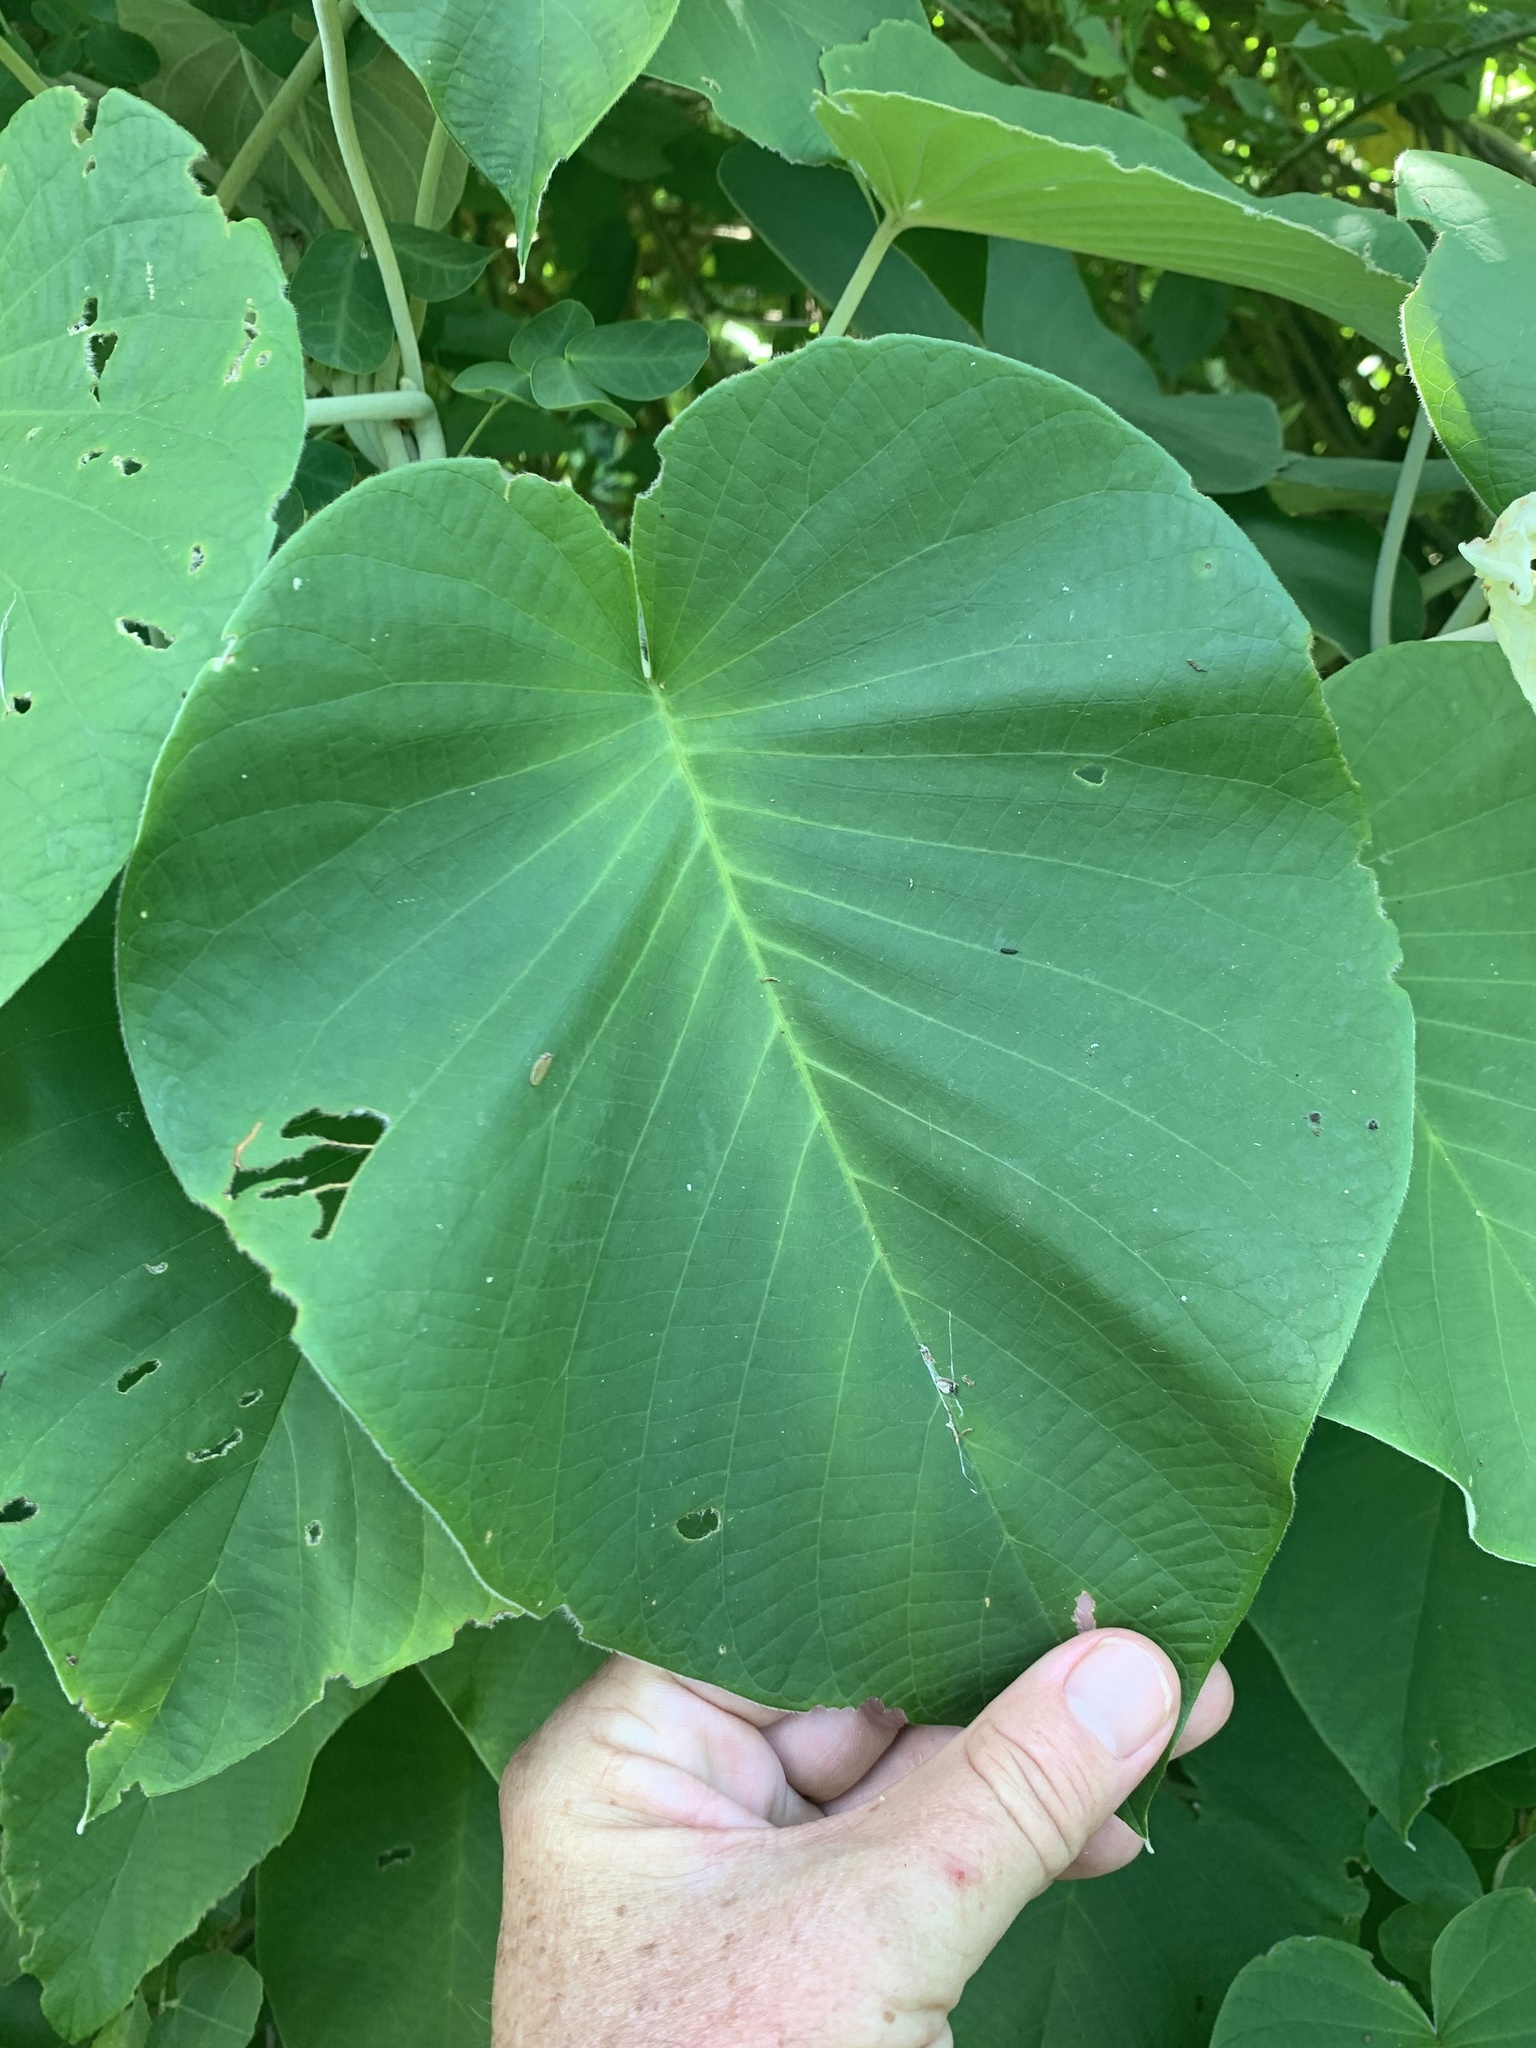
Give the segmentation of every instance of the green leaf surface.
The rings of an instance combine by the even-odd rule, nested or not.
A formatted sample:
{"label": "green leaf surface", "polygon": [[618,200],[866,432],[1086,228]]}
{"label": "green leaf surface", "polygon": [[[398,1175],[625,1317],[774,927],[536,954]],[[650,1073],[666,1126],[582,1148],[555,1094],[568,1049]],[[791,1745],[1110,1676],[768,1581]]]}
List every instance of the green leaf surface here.
{"label": "green leaf surface", "polygon": [[420,1669],[493,1776],[498,1779],[514,1751],[535,1731],[562,1700],[606,1662],[607,1653],[585,1642],[559,1614],[541,1620],[526,1616],[504,1618],[493,1628],[466,1628],[450,1649],[424,1662]]}
{"label": "green leaf surface", "polygon": [[9,1618],[0,1679],[15,1695],[0,1722],[6,1753],[0,1773],[0,1871],[26,1942],[23,1966],[42,1981],[44,2014],[66,2039],[77,2040],[105,2024],[128,2003],[138,1982],[294,1826],[313,1759],[328,1735],[359,1703],[358,1696],[338,1686],[276,1743],[202,1785],[153,1801],[131,1792],[116,1809],[77,1833],[86,1793],[85,1753],[95,1731],[63,1694],[39,1643],[19,1613]]}
{"label": "green leaf surface", "polygon": [[1422,267],[1422,250],[1411,228],[1386,214],[1310,193],[1262,200],[1232,185],[1186,145],[1134,115],[1066,95],[1039,92],[987,78],[922,29],[890,22],[860,45],[831,50],[823,62],[828,96],[819,101],[816,115],[845,158],[861,170],[885,208],[911,223],[971,230],[1151,265],[1275,293],[1356,328],[1394,352],[1400,347],[1397,308]]}
{"label": "green leaf surface", "polygon": [[[1362,510],[1386,512],[1401,474],[1401,463],[1361,458],[1312,457],[1286,451],[1279,472],[1269,486],[1271,496],[1284,512],[1295,514],[1329,510]],[[1454,463],[1440,457],[1425,462],[1415,504],[1432,509],[1436,500],[1467,487]],[[1394,638],[1418,637],[1394,633]]]}
{"label": "green leaf surface", "polygon": [[141,1986],[131,2001],[93,2039],[92,2048],[147,2048],[153,2022]]}
{"label": "green leaf surface", "polygon": [[196,143],[148,105],[115,91],[103,97],[90,136],[79,126],[86,102],[60,87],[27,104],[0,133],[0,522],[6,537],[0,576],[0,994],[8,996],[88,912],[126,856],[153,759],[182,697],[272,544],[271,512],[298,459],[303,429],[300,356],[272,243],[257,223],[230,225],[188,175]]}
{"label": "green leaf surface", "polygon": [[1413,1174],[1397,1234],[1327,1407],[1330,1415],[1396,1445],[1457,1481],[1471,1503],[1477,1542],[1501,1556],[1536,1564],[1536,1369],[1536,847],[1536,722],[1498,647],[1464,644],[1395,647],[1340,672],[1328,685],[1329,699],[1369,810],[1373,861],[1403,943],[1402,984],[1414,1002],[1418,1064]]}
{"label": "green leaf surface", "polygon": [[[269,67],[232,24],[215,18],[188,0],[117,0],[120,21],[155,46],[162,67],[145,88],[146,96],[195,134],[218,164],[227,166],[282,82],[282,75],[302,47],[294,38],[293,56],[278,71]],[[351,72],[354,119],[386,219],[412,218],[425,154],[435,118],[423,90],[403,63],[375,41],[370,61]],[[330,122],[323,83],[317,83],[286,128],[354,229],[362,227]],[[263,197],[279,215],[314,237],[330,224],[292,157],[280,144],[268,150],[243,203],[252,210]],[[464,185],[466,160],[451,146],[442,167],[429,224],[440,228],[452,214]]]}
{"label": "green leaf surface", "polygon": [[1227,1652],[1237,1694],[1232,1719],[1218,1738],[1190,1755],[1153,1800],[1150,1818],[1154,1854],[1105,1879],[1057,1885],[1025,1911],[968,1987],[953,2019],[956,2048],[1205,2048],[1213,2017],[1230,1981],[1250,1957],[1289,1934],[1349,1934],[1365,1908],[1366,1890],[1347,1866],[1359,1853],[1367,1803],[1307,1724],[1261,1645],[1244,1629]]}
{"label": "green leaf surface", "polygon": [[529,379],[530,391],[535,403],[544,409],[554,411],[581,408],[592,412],[616,425],[634,426],[632,417],[609,400],[600,386],[582,374],[562,355],[543,356],[533,364]]}
{"label": "green leaf surface", "polygon": [[1376,1813],[1367,1827],[1364,1846],[1369,1864],[1390,1887],[1411,1904],[1442,1906],[1452,1915],[1483,1894],[1477,1870],[1456,1837],[1429,1813],[1419,1813],[1405,1838],[1398,1834],[1383,1814]]}
{"label": "green leaf surface", "polygon": [[707,96],[723,122],[786,159],[819,163],[835,153],[812,110],[821,86],[820,57],[833,45],[859,42],[883,20],[898,19],[927,29],[927,16],[919,0],[681,0],[671,26],[647,67],[653,75]]}
{"label": "green leaf surface", "polygon": [[[1346,516],[1291,518],[1258,497],[1242,503],[1230,503],[1225,507],[1263,556],[1318,635],[1353,659],[1364,655],[1370,646],[1370,608],[1375,569],[1381,546],[1380,528],[1365,520]],[[1391,616],[1394,638],[1402,642],[1419,637],[1424,630],[1425,610],[1420,580],[1401,555],[1395,572]]]}
{"label": "green leaf surface", "polygon": [[[7,2048],[54,2048],[60,2039],[43,2014],[40,2003],[40,1987],[34,1977],[24,1976],[0,1989],[0,2038]],[[117,2041],[99,2036],[100,2048],[141,2048],[141,2044],[125,2040]]]}
{"label": "green leaf surface", "polygon": [[187,1957],[177,1969],[175,1998],[155,2019],[148,2035],[148,2048],[248,2048],[264,1995],[261,1978],[244,1956],[221,1952]]}
{"label": "green leaf surface", "polygon": [[[304,1347],[500,1593],[536,1612],[565,1602],[591,1638],[789,1705],[880,1696],[923,1718],[964,1719],[1094,1598],[1099,1619],[1152,1628],[1193,1684],[1237,1621],[1290,1508],[1289,1470],[1378,1260],[1408,1164],[1408,1008],[1389,980],[1395,945],[1356,857],[1357,814],[1304,652],[1304,626],[1235,528],[1153,446],[1070,386],[971,348],[893,339],[822,343],[706,392],[668,430],[661,483],[637,505],[634,565],[574,493],[472,464],[373,478],[302,530],[247,603],[165,756],[121,916],[127,1036],[177,1170],[298,1301]],[[243,1137],[242,1191],[324,1116],[388,1127],[330,1203],[225,1196]],[[293,1148],[272,1194],[331,1179],[323,1147]],[[637,582],[653,682],[636,646]]]}
{"label": "green leaf surface", "polygon": [[389,234],[408,294],[430,302],[452,299],[462,295],[479,279],[491,261],[494,251],[456,236],[401,221],[389,225]]}
{"label": "green leaf surface", "polygon": [[1536,1572],[1489,1556],[1468,1538],[1463,1498],[1438,1474],[1362,1434],[1320,1423],[1297,1476],[1297,1514],[1253,1608],[1252,1619],[1315,1726],[1380,1810],[1402,1834],[1435,1788],[1530,1747],[1536,1739]]}
{"label": "green leaf surface", "polygon": [[380,269],[360,237],[350,230],[328,230],[310,244],[291,279],[289,289],[304,353],[331,367],[354,374],[370,374],[382,366],[393,342],[395,330]]}
{"label": "green leaf surface", "polygon": [[403,1673],[346,1726],[319,1756],[298,1826],[285,1844],[266,1860],[258,1877],[257,1954],[284,2048],[336,2048],[337,2043],[366,2043],[373,2048],[486,2048],[500,1902],[502,1854],[495,1785],[419,1673]]}
{"label": "green leaf surface", "polygon": [[1536,2038],[1536,1896],[1519,1890],[1489,1894],[1454,1918],[1435,1944],[1433,1967],[1433,2025],[1405,1990],[1376,1973],[1364,1951],[1328,1940],[1293,1940],[1249,1964],[1232,1988],[1217,2022],[1211,2048],[1354,2048],[1362,2040],[1377,2048],[1414,2048],[1438,2042],[1444,2048],[1522,2048]]}
{"label": "green leaf surface", "polygon": [[1536,488],[1536,373],[1527,340],[1536,322],[1536,195],[1524,181],[1474,158],[1411,150],[1398,159],[1397,208],[1402,217],[1427,222],[1439,235],[1422,277],[1403,307],[1403,328],[1413,375],[1441,442],[1493,513]]}
{"label": "green leaf surface", "polygon": [[1503,1862],[1499,1871],[1497,1881],[1499,1887],[1522,1887],[1536,1891],[1536,1836],[1532,1836],[1515,1848]]}
{"label": "green leaf surface", "polygon": [[1071,255],[1064,250],[994,238],[988,244],[984,336],[988,348],[1036,366],[1088,390],[1158,442],[1187,470],[1198,490],[1233,493],[1255,490],[1275,474],[1284,456],[1279,413],[1270,398],[1258,393],[1164,395],[1152,368],[1135,347],[1099,319]]}
{"label": "green leaf surface", "polygon": [[[722,188],[762,240],[829,310],[837,303],[867,245],[876,224],[868,201],[851,175],[841,169],[790,164],[751,143],[740,143],[725,155],[716,174]],[[869,337],[890,333],[917,333],[955,341],[979,341],[978,334],[899,245],[886,253],[854,316],[853,331]]]}
{"label": "green leaf surface", "polygon": [[533,405],[531,385],[527,374],[504,362],[490,361],[469,366],[454,377],[454,390],[474,396],[498,399],[507,398],[526,405]]}
{"label": "green leaf surface", "polygon": [[32,1510],[0,1524],[0,1555],[70,1691],[97,1720],[90,1760],[92,1808],[110,1806],[135,1781],[160,1794],[208,1777],[281,1735],[340,1672],[360,1684],[445,1647],[464,1618],[496,1611],[450,1539],[405,1488],[289,1342],[290,1315],[219,1225],[187,1200],[156,1150],[123,1051],[113,1002],[110,921],[94,916],[0,1015],[0,1205],[13,1220],[0,1265],[7,1320],[0,1498]]}
{"label": "green leaf surface", "polygon": [[510,362],[517,369],[529,374],[539,362],[563,360],[568,347],[577,337],[592,330],[595,324],[593,316],[581,301],[569,297],[545,309],[531,320],[513,337],[508,350]]}
{"label": "green leaf surface", "polygon": [[[521,263],[525,270],[542,197],[553,167],[576,149],[647,64],[676,11],[677,0],[577,0],[577,4],[529,7],[498,0],[365,0],[361,11],[420,81],[445,128],[504,195],[515,217]],[[397,217],[410,212],[404,205],[390,210]]]}
{"label": "green leaf surface", "polygon": [[625,321],[595,328],[570,340],[565,356],[571,367],[617,398],[638,401],[660,399],[690,383],[710,351],[708,332],[695,321],[680,318],[654,321]]}

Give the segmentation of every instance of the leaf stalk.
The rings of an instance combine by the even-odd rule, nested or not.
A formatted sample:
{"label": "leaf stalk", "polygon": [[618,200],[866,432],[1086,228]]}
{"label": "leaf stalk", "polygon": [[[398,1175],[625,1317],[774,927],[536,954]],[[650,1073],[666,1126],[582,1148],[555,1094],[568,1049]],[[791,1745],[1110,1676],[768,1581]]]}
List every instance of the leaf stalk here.
{"label": "leaf stalk", "polygon": [[831,314],[823,331],[823,338],[836,338],[846,333],[886,254],[903,228],[908,224],[904,216],[893,213],[882,217]]}
{"label": "leaf stalk", "polygon": [[[320,76],[324,61],[323,46],[318,35],[289,73],[235,155],[214,195],[227,213],[232,211],[273,143],[278,139]],[[353,0],[338,0],[343,29],[354,19],[356,10]]]}
{"label": "leaf stalk", "polygon": [[1376,563],[1370,610],[1370,646],[1373,651],[1391,644],[1391,611],[1393,588],[1404,539],[1434,430],[1427,411],[1421,405],[1412,430],[1391,502]]}

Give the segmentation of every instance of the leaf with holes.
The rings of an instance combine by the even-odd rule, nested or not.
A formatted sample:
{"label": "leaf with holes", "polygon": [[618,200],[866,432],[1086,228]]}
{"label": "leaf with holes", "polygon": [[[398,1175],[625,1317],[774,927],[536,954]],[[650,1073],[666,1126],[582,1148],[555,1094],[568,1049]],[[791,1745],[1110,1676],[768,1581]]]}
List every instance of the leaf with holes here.
{"label": "leaf with holes", "polygon": [[255,221],[231,226],[188,175],[196,144],[155,110],[114,90],[103,97],[88,136],[81,97],[61,87],[31,102],[0,133],[0,523],[6,535],[0,585],[0,995],[9,995],[87,913],[126,856],[151,764],[180,700],[272,544],[272,509],[293,474],[303,436],[301,358],[271,238]]}
{"label": "leaf with holes", "polygon": [[[214,1221],[187,1201],[153,1144],[123,1051],[112,996],[110,923],[96,915],[0,1014],[0,1201],[15,1221],[0,1261],[8,1324],[0,1479],[0,1555],[69,1691],[98,1722],[88,1760],[92,1811],[110,1808],[134,1782],[159,1795],[210,1777],[281,1735],[339,1673],[359,1684],[446,1646],[463,1619],[496,1611],[449,1537],[405,1490],[364,1434],[292,1347],[289,1311]],[[356,1154],[339,1152],[338,1179]]]}
{"label": "leaf with holes", "polygon": [[329,1733],[363,1702],[339,1685],[276,1743],[202,1785],[152,1801],[135,1791],[113,1812],[77,1831],[86,1796],[85,1753],[95,1731],[69,1703],[21,1613],[7,1618],[0,1681],[15,1695],[0,1721],[5,1751],[0,1776],[0,1873],[22,1933],[22,1967],[43,1982],[43,2013],[72,2042],[92,2033],[126,2006],[144,1972],[160,1961],[295,1824],[312,1762]]}
{"label": "leaf with holes", "polygon": [[287,1843],[265,1862],[258,1881],[257,1936],[259,1958],[284,2048],[333,2048],[338,2041],[367,2042],[370,2048],[485,2048],[501,1894],[502,1853],[495,1783],[419,1673],[399,1675],[329,1744],[318,1760],[298,1826]]}
{"label": "leaf with holes", "polygon": [[1536,724],[1499,648],[1474,643],[1391,648],[1338,673],[1328,684],[1329,699],[1369,810],[1372,861],[1403,940],[1402,981],[1414,1004],[1417,1041],[1415,1149],[1408,1197],[1386,1263],[1329,1400],[1328,1413],[1433,1465],[1461,1486],[1474,1510],[1477,1542],[1502,1556],[1536,1564],[1536,1376],[1529,1363],[1536,1354],[1536,1026],[1530,996],[1536,970]]}
{"label": "leaf with holes", "polygon": [[[173,1164],[296,1301],[305,1349],[499,1592],[538,1612],[565,1602],[590,1637],[785,1704],[882,1696],[925,1718],[960,1718],[1064,1632],[1086,1587],[1101,1619],[1153,1628],[1193,1683],[1237,1622],[1289,1512],[1289,1471],[1357,1314],[1398,1203],[1409,1154],[1409,1011],[1390,981],[1396,946],[1356,852],[1359,817],[1305,654],[1305,626],[1246,543],[1152,443],[1058,380],[953,343],[832,340],[711,388],[669,428],[660,483],[637,507],[632,559],[570,490],[464,463],[374,478],[307,525],[254,590],[164,754],[122,906],[120,971],[129,1045]],[[288,1157],[291,1119],[367,1114],[384,1130],[335,1206],[242,1181]]]}
{"label": "leaf with holes", "polygon": [[835,154],[812,109],[821,85],[820,58],[829,47],[859,41],[884,20],[897,19],[927,27],[927,17],[919,0],[680,0],[672,25],[647,67],[650,74],[707,96],[723,122],[784,158],[806,162],[822,161]]}
{"label": "leaf with holes", "polygon": [[1496,515],[1512,500],[1536,490],[1536,369],[1531,365],[1528,339],[1536,312],[1536,195],[1526,182],[1477,159],[1414,150],[1397,160],[1398,213],[1433,226],[1439,236],[1420,280],[1403,308],[1403,328],[1415,380],[1445,449]]}
{"label": "leaf with holes", "polygon": [[1433,1789],[1536,1745],[1536,1571],[1487,1556],[1468,1537],[1463,1497],[1438,1474],[1359,1433],[1322,1424],[1297,1474],[1298,1513],[1253,1608],[1253,1621],[1316,1727],[1378,1807],[1404,1832]]}
{"label": "leaf with holes", "polygon": [[1065,95],[1034,91],[986,78],[923,29],[890,22],[862,44],[833,50],[823,60],[828,95],[818,102],[818,118],[845,158],[862,172],[886,210],[910,224],[973,230],[1161,267],[1290,297],[1358,330],[1395,352],[1399,349],[1398,308],[1422,266],[1422,250],[1411,228],[1383,213],[1312,193],[1263,200],[1229,182],[1187,145],[1135,115]]}
{"label": "leaf with holes", "polygon": [[447,130],[506,197],[516,220],[520,261],[525,269],[544,189],[556,164],[574,152],[645,66],[670,23],[678,0],[579,0],[577,5],[530,8],[506,5],[504,0],[364,0],[363,14],[417,76]]}

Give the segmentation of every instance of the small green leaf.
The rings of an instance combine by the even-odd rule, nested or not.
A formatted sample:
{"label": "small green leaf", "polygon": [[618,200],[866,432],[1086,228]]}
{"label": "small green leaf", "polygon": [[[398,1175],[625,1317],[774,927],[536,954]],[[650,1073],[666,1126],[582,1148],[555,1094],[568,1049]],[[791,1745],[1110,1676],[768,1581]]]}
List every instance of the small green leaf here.
{"label": "small green leaf", "polygon": [[[533,364],[529,380],[533,401],[548,411],[583,407],[598,411],[611,407],[602,388],[576,370],[564,355],[543,356]],[[628,415],[619,413],[620,422],[633,424]]]}
{"label": "small green leaf", "polygon": [[495,1784],[420,1674],[411,1671],[396,1678],[320,1753],[296,1830],[262,1866],[258,1881],[256,1951],[284,2048],[334,2048],[341,2042],[388,2048],[485,2048],[501,1896],[502,1853]]}
{"label": "small green leaf", "polygon": [[304,352],[329,367],[354,374],[368,374],[382,367],[395,336],[387,296],[378,266],[358,235],[349,230],[332,230],[318,236],[308,247],[290,282],[289,291]]}
{"label": "small green leaf", "polygon": [[1251,1618],[1319,1732],[1400,1834],[1406,1830],[1432,1790],[1536,1743],[1536,1572],[1490,1557],[1469,1539],[1462,1496],[1438,1474],[1362,1434],[1321,1423],[1297,1474],[1297,1512],[1253,1609]]}
{"label": "small green leaf", "polygon": [[120,1806],[77,1833],[86,1795],[85,1752],[95,1731],[69,1703],[21,1612],[9,1616],[0,1679],[15,1695],[0,1721],[6,1752],[0,1774],[0,1869],[25,1941],[23,1967],[43,1982],[43,2011],[66,2039],[77,2040],[104,2025],[128,2003],[142,1974],[162,1959],[295,1823],[313,1758],[331,1731],[360,1704],[360,1696],[338,1686],[276,1743],[203,1785],[150,1802],[134,1791]]}
{"label": "small green leaf", "polygon": [[108,85],[130,87],[141,85],[154,78],[159,69],[159,59],[154,46],[141,36],[127,32],[113,24],[92,29],[84,36],[84,54],[93,74]]}
{"label": "small green leaf", "polygon": [[277,508],[276,522],[278,544],[286,540],[302,523],[352,487],[357,479],[357,464],[349,450],[338,442],[316,436],[306,440],[292,484]]}
{"label": "small green leaf", "polygon": [[1383,1814],[1377,1813],[1367,1827],[1364,1846],[1369,1865],[1397,1893],[1412,1904],[1444,1907],[1448,1918],[1482,1895],[1483,1888],[1475,1867],[1457,1838],[1429,1813],[1419,1813],[1405,1837],[1398,1834]]}
{"label": "small green leaf", "polygon": [[[1312,457],[1287,451],[1269,489],[1272,500],[1289,516],[1321,511],[1360,510],[1384,512],[1393,497],[1402,470],[1399,462],[1372,459]],[[1424,509],[1436,510],[1449,494],[1467,489],[1457,466],[1443,458],[1425,462],[1415,503]],[[1417,633],[1399,629],[1394,621],[1394,641],[1417,637]]]}
{"label": "small green leaf", "polygon": [[513,1752],[534,1732],[562,1700],[606,1662],[608,1653],[584,1641],[561,1615],[542,1620],[527,1616],[507,1617],[491,1628],[472,1627],[463,1631],[450,1649],[422,1663],[421,1670],[495,1779],[499,1779]]}
{"label": "small green leaf", "polygon": [[[163,754],[121,917],[121,1000],[157,1128],[183,1178],[301,1305],[309,1355],[510,1605],[570,1608],[590,1637],[788,1704],[879,1695],[929,1719],[963,1716],[1070,1626],[1085,1588],[1103,1619],[1154,1628],[1193,1685],[1235,1623],[1290,1509],[1289,1474],[1395,1216],[1409,1156],[1409,1017],[1298,616],[1233,525],[1150,443],[1070,386],[969,346],[893,338],[822,342],[706,391],[668,429],[661,481],[638,502],[631,557],[574,492],[479,463],[424,464],[371,479],[298,534],[257,584]],[[366,1104],[389,1125],[329,1223],[317,1203],[231,1196],[231,1149],[259,1122],[243,1170],[278,1171],[284,1125],[319,1105]],[[805,1485],[826,1496],[814,1579],[799,1552]],[[677,1522],[708,1506],[722,1526],[692,1543]]]}
{"label": "small green leaf", "polygon": [[709,353],[708,331],[692,320],[676,318],[662,321],[626,321],[576,334],[567,345],[566,360],[574,370],[615,397],[636,401],[660,399],[690,383]]}
{"label": "small green leaf", "polygon": [[681,0],[673,23],[647,67],[653,75],[707,96],[723,122],[786,159],[821,162],[835,153],[814,116],[813,104],[821,85],[820,58],[830,46],[860,41],[883,20],[896,19],[928,27],[921,0]]}
{"label": "small green leaf", "polygon": [[1477,159],[1412,150],[1397,160],[1397,194],[1399,215],[1429,223],[1439,234],[1421,278],[1403,307],[1403,328],[1413,374],[1440,441],[1494,514],[1536,488],[1536,369],[1527,340],[1536,322],[1536,193],[1522,180]]}
{"label": "small green leaf", "polygon": [[1392,1246],[1328,1403],[1328,1413],[1433,1465],[1462,1488],[1475,1511],[1476,1541],[1501,1556],[1536,1564],[1536,1379],[1526,1362],[1536,1355],[1536,1031],[1529,992],[1536,979],[1536,882],[1529,853],[1536,836],[1536,722],[1498,647],[1432,643],[1387,649],[1331,678],[1327,694],[1370,814],[1373,864],[1403,941],[1402,983],[1413,1001],[1418,1032],[1414,1169]]}
{"label": "small green leaf", "polygon": [[1262,200],[1228,182],[1192,149],[1133,115],[1071,96],[1029,90],[984,77],[923,29],[889,22],[862,45],[831,50],[823,62],[828,96],[818,101],[817,116],[844,156],[862,171],[886,210],[910,222],[994,234],[1147,264],[1276,293],[1349,324],[1395,352],[1400,346],[1397,309],[1422,266],[1422,250],[1411,228],[1383,213],[1312,194]]}
{"label": "small green leaf", "polygon": [[491,361],[472,365],[454,376],[454,390],[471,396],[492,399],[511,399],[521,404],[532,405],[534,401],[528,374],[504,362]]}
{"label": "small green leaf", "polygon": [[555,164],[572,153],[642,70],[671,22],[678,0],[587,0],[579,7],[508,6],[495,0],[366,0],[362,12],[420,80],[448,131],[506,197],[515,216],[521,263],[525,271],[544,187]]}
{"label": "small green leaf", "polygon": [[409,295],[431,302],[456,298],[475,284],[492,259],[493,251],[458,237],[408,223],[390,223],[389,233]]}
{"label": "small green leaf", "polygon": [[226,1952],[188,1956],[177,1967],[174,1999],[156,2018],[148,2036],[148,2048],[248,2048],[264,1995],[261,1978],[244,1957]]}
{"label": "small green leaf", "polygon": [[1433,2005],[1440,2039],[1450,2048],[1504,2048],[1536,2040],[1536,1896],[1524,1888],[1500,1888],[1469,1907],[1452,1921],[1435,1945],[1432,1974]]}
{"label": "small green leaf", "polygon": [[28,103],[0,132],[0,666],[0,875],[0,997],[8,996],[90,910],[126,856],[152,761],[191,678],[217,647],[228,614],[271,548],[271,509],[290,479],[302,440],[302,363],[270,236],[257,221],[229,224],[188,174],[198,145],[145,102],[113,90],[103,97],[88,137],[80,95],[61,88]]}
{"label": "small green leaf", "polygon": [[141,1988],[130,2001],[94,2038],[91,2048],[146,2048],[150,2034],[152,2019]]}
{"label": "small green leaf", "polygon": [[513,338],[509,346],[509,358],[515,368],[529,374],[539,362],[562,359],[570,343],[579,336],[592,330],[595,324],[592,314],[579,300],[568,298],[549,307],[529,321]]}

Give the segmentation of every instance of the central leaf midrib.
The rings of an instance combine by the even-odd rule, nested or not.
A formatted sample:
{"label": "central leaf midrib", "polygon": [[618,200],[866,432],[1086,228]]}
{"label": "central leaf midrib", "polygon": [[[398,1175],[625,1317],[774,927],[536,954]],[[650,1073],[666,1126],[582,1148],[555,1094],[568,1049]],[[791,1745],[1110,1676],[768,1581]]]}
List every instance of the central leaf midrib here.
{"label": "central leaf midrib", "polygon": [[[823,1138],[835,1162],[851,1203],[864,1227],[878,1265],[906,1322],[914,1348],[921,1356],[922,1339],[875,1222],[864,1197],[860,1181],[842,1145],[776,988],[756,935],[738,895],[732,870],[713,825],[708,798],[698,783],[661,688],[652,685],[650,690],[677,774],[689,798],[722,891],[731,920],[758,975],[759,986],[768,1003]],[[991,1491],[974,1462],[966,1460],[1006,1538],[1006,1528]]]}

